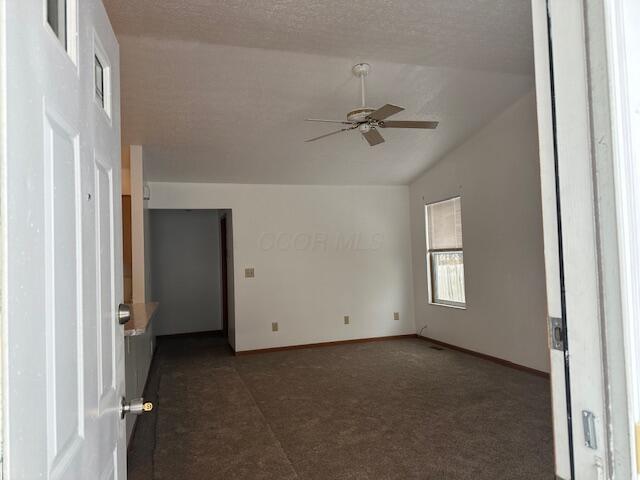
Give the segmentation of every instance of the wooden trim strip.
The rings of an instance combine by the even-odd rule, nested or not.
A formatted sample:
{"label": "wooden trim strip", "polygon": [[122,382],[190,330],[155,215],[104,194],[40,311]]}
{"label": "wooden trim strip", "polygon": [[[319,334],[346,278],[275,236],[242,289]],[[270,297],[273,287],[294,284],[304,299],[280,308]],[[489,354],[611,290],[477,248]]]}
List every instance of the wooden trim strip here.
{"label": "wooden trim strip", "polygon": [[188,338],[211,337],[222,337],[224,333],[223,330],[209,330],[211,331],[188,332],[175,334],[157,335],[156,334],[156,338],[166,339],[183,338]]}
{"label": "wooden trim strip", "polygon": [[284,351],[292,350],[335,346],[339,345],[374,342],[410,338],[415,338],[417,334],[405,334],[403,335],[398,335],[366,338],[324,342],[278,347],[251,350],[237,351],[234,353],[237,356]]}
{"label": "wooden trim strip", "polygon": [[415,335],[415,337],[423,340],[446,348],[464,353],[511,368],[523,371],[544,378],[549,379],[550,377],[549,373],[514,363],[507,360],[471,350],[444,342],[420,335]]}

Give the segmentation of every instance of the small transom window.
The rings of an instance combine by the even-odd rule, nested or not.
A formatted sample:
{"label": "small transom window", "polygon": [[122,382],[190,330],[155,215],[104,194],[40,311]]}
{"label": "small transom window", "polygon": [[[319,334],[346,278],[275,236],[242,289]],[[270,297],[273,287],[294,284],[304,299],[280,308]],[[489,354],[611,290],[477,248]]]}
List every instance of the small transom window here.
{"label": "small transom window", "polygon": [[47,0],[46,6],[47,18],[47,22],[66,50],[68,50],[67,33],[67,4],[66,0]]}
{"label": "small transom window", "polygon": [[95,90],[96,98],[101,107],[105,108],[105,94],[104,87],[105,89],[104,72],[104,68],[100,60],[97,55],[94,56],[95,72]]}

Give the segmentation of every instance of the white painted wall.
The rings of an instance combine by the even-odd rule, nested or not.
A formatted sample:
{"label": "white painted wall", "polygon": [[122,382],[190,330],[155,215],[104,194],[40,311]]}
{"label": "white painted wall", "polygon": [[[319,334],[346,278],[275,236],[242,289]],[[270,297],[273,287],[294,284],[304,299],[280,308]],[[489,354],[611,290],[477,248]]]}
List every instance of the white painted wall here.
{"label": "white painted wall", "polygon": [[[382,187],[306,186],[218,184],[152,183],[150,208],[232,209],[235,310],[235,347],[236,351],[319,342],[415,333],[413,307],[409,225],[409,189],[405,186]],[[245,267],[255,267],[255,279],[244,278]],[[345,326],[343,322],[343,315],[351,315],[351,325]],[[271,323],[278,321],[278,333],[271,332]],[[400,321],[394,321],[392,314],[400,311]]]}
{"label": "white painted wall", "polygon": [[139,145],[130,145],[130,173],[131,207],[132,283],[133,303],[144,303],[146,299],[145,275],[144,212],[143,187],[144,182],[143,155],[143,147]]}
{"label": "white painted wall", "polygon": [[[422,335],[539,370],[549,372],[549,356],[546,337],[546,300],[535,94],[531,92],[516,102],[467,141],[447,155],[410,185],[413,268],[416,320],[416,326],[419,330],[426,325]],[[462,212],[467,310],[462,310],[428,304],[425,259],[424,204],[454,196],[462,195]]]}
{"label": "white painted wall", "polygon": [[222,330],[221,305],[221,266],[219,213],[215,210],[195,210],[187,211],[183,209],[161,210],[150,210],[150,223],[151,231],[150,240],[152,256],[151,265],[151,275],[153,279],[152,297],[160,303],[154,319],[154,331],[156,335],[167,335]]}

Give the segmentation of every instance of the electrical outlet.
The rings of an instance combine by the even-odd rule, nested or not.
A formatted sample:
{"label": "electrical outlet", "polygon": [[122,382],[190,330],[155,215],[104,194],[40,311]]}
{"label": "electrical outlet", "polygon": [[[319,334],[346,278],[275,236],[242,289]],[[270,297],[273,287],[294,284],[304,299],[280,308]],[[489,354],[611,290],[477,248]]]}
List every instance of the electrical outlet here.
{"label": "electrical outlet", "polygon": [[245,268],[245,278],[254,278],[255,276],[255,270],[252,266],[251,268]]}
{"label": "electrical outlet", "polygon": [[278,322],[272,322],[272,332],[278,332]]}
{"label": "electrical outlet", "polygon": [[400,321],[400,316],[399,312],[394,312],[393,316],[394,320],[398,321],[399,319]]}
{"label": "electrical outlet", "polygon": [[350,317],[347,315],[345,315],[344,318],[344,324],[347,325],[350,323]]}

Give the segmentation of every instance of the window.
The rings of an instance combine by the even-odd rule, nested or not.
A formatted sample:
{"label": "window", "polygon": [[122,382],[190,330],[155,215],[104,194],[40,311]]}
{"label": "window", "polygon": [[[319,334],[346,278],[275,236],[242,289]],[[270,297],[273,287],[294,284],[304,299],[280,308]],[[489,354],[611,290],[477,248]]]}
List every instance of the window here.
{"label": "window", "polygon": [[104,108],[105,107],[104,90],[104,68],[97,55],[94,56],[95,74],[95,90],[96,98],[100,106]]}
{"label": "window", "polygon": [[66,0],[46,0],[47,10],[47,22],[66,50],[68,46],[67,43],[67,11]]}
{"label": "window", "polygon": [[109,123],[111,120],[112,107],[111,102],[111,69],[108,55],[102,45],[102,43],[96,34],[94,34],[94,63],[93,67],[94,73],[94,97],[97,104],[107,116]]}
{"label": "window", "polygon": [[51,30],[55,42],[55,38],[66,52],[73,62],[77,64],[77,0],[43,0],[44,4],[45,22]]}
{"label": "window", "polygon": [[465,294],[462,233],[461,210],[461,201],[459,196],[451,199],[426,205],[425,210],[425,218],[427,249],[427,264],[429,284],[430,303],[458,307],[466,307]]}

